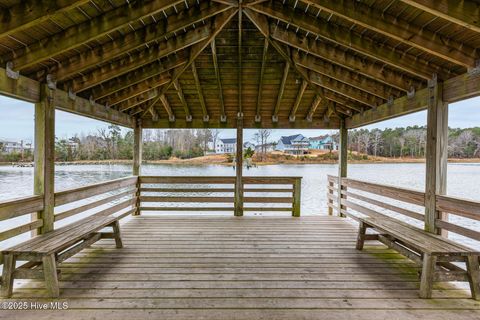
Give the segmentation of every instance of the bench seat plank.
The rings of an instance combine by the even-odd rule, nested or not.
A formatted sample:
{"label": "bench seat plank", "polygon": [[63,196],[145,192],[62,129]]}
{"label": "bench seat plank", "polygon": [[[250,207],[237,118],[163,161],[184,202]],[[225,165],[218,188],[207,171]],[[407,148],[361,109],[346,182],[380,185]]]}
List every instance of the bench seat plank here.
{"label": "bench seat plank", "polygon": [[23,253],[45,255],[57,252],[62,249],[74,244],[91,234],[98,231],[115,222],[119,218],[112,216],[103,217],[93,216],[81,220],[46,234],[36,236],[31,239],[20,244],[3,250],[3,253]]}

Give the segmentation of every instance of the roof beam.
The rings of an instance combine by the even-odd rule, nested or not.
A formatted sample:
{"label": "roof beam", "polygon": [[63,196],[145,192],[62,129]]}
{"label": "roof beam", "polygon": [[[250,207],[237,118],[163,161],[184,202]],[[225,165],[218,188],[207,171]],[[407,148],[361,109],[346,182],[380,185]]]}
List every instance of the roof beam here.
{"label": "roof beam", "polygon": [[154,98],[158,92],[156,88],[155,88],[151,90],[132,97],[117,104],[116,107],[119,111],[124,112],[133,108],[141,104],[150,99]]}
{"label": "roof beam", "polygon": [[262,5],[250,7],[253,9],[272,18],[277,19],[285,23],[293,25],[329,41],[358,52],[373,59],[389,65],[397,69],[423,79],[429,80],[435,72],[442,79],[450,78],[450,74],[437,66],[433,66],[417,58],[406,53],[400,54],[392,48],[388,48],[363,37],[348,29],[337,26],[333,26],[328,22],[323,23],[316,18],[295,12],[290,8],[273,4],[271,5]]}
{"label": "roof beam", "polygon": [[[237,69],[238,77],[238,116],[239,118],[242,114],[243,109],[242,100],[242,47],[242,15],[243,11],[242,9],[238,11],[238,71]],[[239,5],[242,1],[243,0],[239,0]]]}
{"label": "roof beam", "polygon": [[261,119],[260,116],[262,97],[262,86],[264,77],[266,62],[267,64],[268,50],[269,42],[267,38],[265,38],[263,51],[261,69],[260,71],[260,75],[258,87],[258,92],[256,106],[256,119],[259,120]]}
{"label": "roof beam", "polygon": [[166,94],[161,94],[159,98],[161,99],[159,99],[161,103],[164,107],[169,117],[169,121],[171,122],[175,121],[175,116],[165,95]]}
{"label": "roof beam", "polygon": [[457,1],[459,0],[400,0],[400,1],[416,8],[422,10],[451,22],[480,33],[480,22],[479,18],[480,14],[480,3],[475,1],[467,0]]}
{"label": "roof beam", "polygon": [[[450,39],[443,39],[437,34],[408,22],[400,20],[396,17],[388,15],[388,13],[378,11],[371,7],[357,1],[344,1],[314,0],[302,0],[303,2],[322,10],[340,17],[348,21],[393,39],[402,43],[416,48],[455,64],[467,67],[474,67],[476,58],[474,48],[469,48],[467,44],[462,44]],[[477,7],[477,21],[480,13]],[[466,11],[462,11],[463,16]]]}
{"label": "roof beam", "polygon": [[407,77],[400,73],[382,67],[382,66],[365,59],[360,58],[345,51],[308,38],[300,39],[296,33],[292,31],[279,28],[274,28],[271,32],[271,37],[278,41],[315,56],[321,59],[335,64],[340,67],[345,68],[402,91],[407,92],[412,86],[418,88],[424,85],[423,81],[419,81],[412,77]]}
{"label": "roof beam", "polygon": [[202,109],[203,116],[205,120],[209,117],[207,108],[206,107],[205,101],[202,88],[198,74],[195,63],[196,62],[192,61],[191,66],[192,73],[193,75],[196,88],[200,105]]}
{"label": "roof beam", "polygon": [[159,82],[163,82],[164,79],[171,79],[165,73],[174,68],[181,66],[187,62],[187,58],[178,57],[174,57],[166,61],[156,63],[147,65],[139,69],[133,71],[125,75],[106,82],[102,82],[102,84],[94,88],[89,91],[90,95],[96,100],[104,99],[108,100],[110,96],[131,86],[145,81],[153,77],[160,75]]}
{"label": "roof beam", "polygon": [[159,1],[141,2],[132,2],[125,6],[118,7],[99,16],[68,28],[46,39],[41,40],[29,46],[25,49],[15,51],[16,58],[10,57],[13,63],[13,68],[20,71],[60,54],[75,48],[107,34],[127,26],[130,22],[145,18],[164,10],[170,7],[183,2],[183,0],[177,0],[173,1],[167,0],[157,0]]}
{"label": "roof beam", "polygon": [[316,95],[309,109],[308,113],[306,117],[306,119],[313,119],[313,117],[318,107],[322,101],[322,99],[320,96]]}
{"label": "roof beam", "polygon": [[[347,128],[354,128],[381,121],[397,117],[403,115],[426,109],[428,104],[428,87],[418,91],[412,97],[404,96],[393,101],[364,112],[363,115],[356,115],[346,120]],[[443,101],[450,103],[457,102],[469,98],[480,96],[480,67],[470,72],[444,81],[443,97]]]}
{"label": "roof beam", "polygon": [[278,119],[278,113],[280,109],[281,99],[282,99],[285,87],[287,81],[290,64],[286,61],[284,66],[282,80],[278,91],[276,103],[273,112],[273,119]]}
{"label": "roof beam", "polygon": [[221,116],[222,119],[226,119],[225,107],[224,103],[223,92],[222,84],[218,62],[216,47],[215,39],[213,39],[211,43],[212,58],[214,66],[215,71],[215,75],[218,87],[218,92],[220,104],[220,108]]}
{"label": "roof beam", "polygon": [[[206,39],[201,42],[194,45],[190,51],[190,55],[189,62],[183,66],[179,68],[173,73],[171,82],[164,86],[159,94],[165,94],[169,88],[173,85],[173,81],[179,78],[190,66],[201,52],[207,47],[216,36],[224,27],[238,11],[237,9],[231,9],[216,16],[215,16],[214,20],[210,27],[212,30],[211,35]],[[155,112],[154,108],[159,99],[159,95],[158,97],[154,99],[147,108],[143,111],[142,116],[149,112],[154,116]]]}
{"label": "roof beam", "polygon": [[316,58],[314,56],[296,53],[293,54],[293,59],[295,63],[305,68],[351,86],[370,94],[385,100],[388,100],[391,95],[396,95],[400,96],[401,91],[391,88],[364,76],[336,66],[332,64]]}
{"label": "roof beam", "polygon": [[186,116],[186,120],[189,121],[193,120],[192,119],[191,111],[190,110],[187,103],[183,93],[183,91],[177,78],[173,83],[173,85],[177,93],[179,99],[182,105]]}
{"label": "roof beam", "polygon": [[202,41],[208,38],[210,34],[210,29],[206,26],[202,26],[185,34],[169,39],[149,48],[148,49],[115,61],[85,75],[64,83],[64,88],[71,88],[75,92],[81,92],[117,77],[135,70],[158,60]]}
{"label": "roof beam", "polygon": [[0,21],[2,21],[2,28],[0,32],[0,38],[8,36],[18,32],[26,30],[35,25],[49,20],[72,9],[88,3],[91,0],[68,0],[46,1],[26,0],[28,1],[20,1],[18,4],[0,11]]}
{"label": "roof beam", "polygon": [[296,117],[296,113],[303,97],[305,91],[308,85],[308,82],[304,80],[303,80],[299,89],[297,93],[295,102],[291,109],[289,119],[290,117],[290,121],[295,121]]}
{"label": "roof beam", "polygon": [[176,32],[182,33],[185,28],[227,10],[229,7],[215,5],[211,5],[207,3],[201,3],[200,5],[181,12],[177,15],[170,16],[164,20],[160,20],[157,24],[151,24],[142,29],[131,32],[118,39],[113,40],[103,45],[95,47],[94,49],[81,53],[65,62],[58,65],[52,72],[55,74],[57,81],[62,81],[74,75],[82,72],[97,65],[105,63],[105,62],[119,57],[130,51],[143,48],[148,44],[154,41],[165,41],[166,37]]}

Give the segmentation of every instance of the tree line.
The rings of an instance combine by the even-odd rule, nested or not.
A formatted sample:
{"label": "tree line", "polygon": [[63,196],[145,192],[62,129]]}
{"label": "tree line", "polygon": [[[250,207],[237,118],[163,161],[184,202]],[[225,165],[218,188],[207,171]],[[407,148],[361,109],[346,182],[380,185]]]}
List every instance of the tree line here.
{"label": "tree line", "polygon": [[[425,157],[427,130],[426,126],[411,126],[404,128],[370,129],[362,129],[350,130],[348,136],[348,145],[350,151],[376,156],[389,157],[407,157],[418,158]],[[471,158],[480,157],[480,127],[472,128],[449,128],[448,133],[448,156],[454,158]]]}

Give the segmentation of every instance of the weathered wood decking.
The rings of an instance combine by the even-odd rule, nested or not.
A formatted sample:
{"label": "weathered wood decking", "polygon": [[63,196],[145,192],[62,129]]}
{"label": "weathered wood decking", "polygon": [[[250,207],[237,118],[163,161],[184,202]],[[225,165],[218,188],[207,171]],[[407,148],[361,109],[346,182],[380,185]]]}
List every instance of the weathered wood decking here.
{"label": "weathered wood decking", "polygon": [[[431,300],[418,299],[418,272],[409,260],[380,244],[368,243],[363,252],[355,251],[356,227],[345,219],[327,216],[294,218],[290,217],[164,217],[138,216],[123,224],[122,233],[125,248],[116,250],[113,240],[104,240],[74,256],[61,265],[61,301],[67,301],[70,309],[59,311],[0,311],[0,319],[116,319],[120,318],[141,319],[407,319],[480,319],[480,303],[470,299],[469,291],[448,285],[436,286]],[[48,301],[42,281],[24,280],[23,286],[17,286],[12,299],[3,301]]]}

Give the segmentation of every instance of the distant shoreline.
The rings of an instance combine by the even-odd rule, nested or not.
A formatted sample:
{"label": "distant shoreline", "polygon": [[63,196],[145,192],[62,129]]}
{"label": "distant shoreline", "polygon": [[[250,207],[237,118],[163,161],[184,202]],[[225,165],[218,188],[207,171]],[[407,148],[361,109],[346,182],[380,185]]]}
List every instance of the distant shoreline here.
{"label": "distant shoreline", "polygon": [[[225,155],[209,155],[188,159],[173,158],[166,160],[144,160],[143,164],[199,165],[207,165],[214,164],[228,166],[234,165]],[[253,166],[258,166],[284,164],[336,164],[338,160],[332,159],[318,159],[315,157],[299,157],[297,158],[285,156],[277,159],[270,158],[265,161],[252,161]],[[355,164],[371,164],[380,163],[384,164],[403,163],[425,163],[425,158],[395,158],[377,157],[369,156],[369,159],[362,160],[356,159],[349,159],[348,163]],[[134,162],[131,160],[78,160],[80,161],[58,162],[54,163],[59,166],[66,165],[107,165],[122,164],[129,165]],[[448,163],[480,163],[480,158],[449,158]],[[34,164],[30,162],[0,162],[0,165],[5,166],[12,165],[22,167],[30,167]]]}

